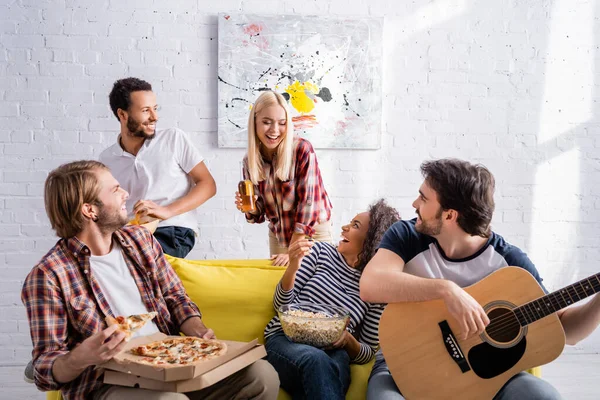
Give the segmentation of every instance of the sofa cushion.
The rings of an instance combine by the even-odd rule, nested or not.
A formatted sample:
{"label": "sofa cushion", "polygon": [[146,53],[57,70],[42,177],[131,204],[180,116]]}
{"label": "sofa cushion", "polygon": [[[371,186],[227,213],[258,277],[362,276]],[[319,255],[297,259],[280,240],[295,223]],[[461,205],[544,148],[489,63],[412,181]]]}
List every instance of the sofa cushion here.
{"label": "sofa cushion", "polygon": [[263,329],[274,315],[272,302],[274,291],[285,270],[283,267],[273,267],[270,260],[187,260],[166,256],[180,278],[189,296],[198,306],[202,312],[205,325],[213,329],[217,337],[224,340],[249,341],[258,338],[260,342],[264,343]]}

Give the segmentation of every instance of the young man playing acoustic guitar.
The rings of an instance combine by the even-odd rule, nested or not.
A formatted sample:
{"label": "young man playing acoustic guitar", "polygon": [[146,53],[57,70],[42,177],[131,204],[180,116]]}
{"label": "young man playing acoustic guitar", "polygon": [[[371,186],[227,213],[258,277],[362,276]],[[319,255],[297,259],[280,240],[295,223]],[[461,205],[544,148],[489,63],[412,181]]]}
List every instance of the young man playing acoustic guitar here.
{"label": "young man playing acoustic guitar", "polygon": [[[524,252],[506,242],[502,237],[491,231],[490,224],[494,208],[494,177],[485,167],[454,159],[445,159],[422,163],[421,170],[425,179],[413,204],[417,215],[416,219],[396,222],[386,233],[375,256],[367,265],[360,281],[361,299],[370,302],[393,303],[443,300],[449,316],[453,317],[460,328],[455,339],[464,340],[482,334],[490,321],[482,306],[462,288],[476,283],[498,269],[508,266],[520,267],[531,273],[540,284],[542,280],[533,264]],[[600,296],[595,296],[589,303],[558,311],[557,315],[566,335],[566,343],[572,345],[587,337],[600,324]],[[560,394],[550,384],[522,371],[508,381],[495,395],[494,400],[521,399],[560,399]],[[381,350],[378,355],[370,378],[367,396],[368,400],[395,400],[404,398],[391,375]],[[461,397],[458,393],[448,393],[448,398]]]}

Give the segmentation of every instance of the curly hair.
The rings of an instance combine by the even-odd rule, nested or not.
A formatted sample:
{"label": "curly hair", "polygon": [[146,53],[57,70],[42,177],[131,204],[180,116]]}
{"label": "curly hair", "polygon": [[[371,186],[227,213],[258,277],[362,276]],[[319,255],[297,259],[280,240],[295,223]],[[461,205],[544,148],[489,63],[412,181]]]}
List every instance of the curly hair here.
{"label": "curly hair", "polygon": [[358,255],[358,260],[355,267],[358,271],[362,271],[375,254],[383,236],[390,226],[401,219],[399,212],[394,208],[388,205],[383,198],[370,205],[368,210],[369,216],[369,225],[366,237],[362,249]]}
{"label": "curly hair", "polygon": [[110,106],[117,120],[119,120],[118,109],[121,109],[127,111],[131,104],[131,93],[138,91],[152,91],[152,87],[150,83],[140,79],[132,77],[121,79],[115,82],[109,96],[109,100]]}

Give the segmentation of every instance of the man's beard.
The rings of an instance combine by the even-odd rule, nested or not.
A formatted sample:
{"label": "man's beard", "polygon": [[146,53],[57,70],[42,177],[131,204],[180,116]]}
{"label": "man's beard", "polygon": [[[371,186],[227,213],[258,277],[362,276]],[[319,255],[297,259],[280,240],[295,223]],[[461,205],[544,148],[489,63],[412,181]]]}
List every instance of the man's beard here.
{"label": "man's beard", "polygon": [[150,134],[147,134],[143,129],[143,128],[142,124],[135,120],[131,117],[129,115],[127,122],[127,128],[129,132],[129,135],[135,137],[140,137],[149,140],[153,139],[155,136],[155,131]]}
{"label": "man's beard", "polygon": [[[419,232],[426,235],[433,236],[439,235],[441,233],[442,225],[442,215],[443,211],[441,207],[436,214],[434,220],[426,222],[421,218],[421,224],[414,227]],[[420,216],[421,215],[417,213]]]}
{"label": "man's beard", "polygon": [[99,205],[99,210],[98,217],[96,223],[100,231],[105,234],[111,234],[117,230],[123,227],[128,221],[128,216],[120,214],[120,209],[115,211],[112,214],[103,204]]}

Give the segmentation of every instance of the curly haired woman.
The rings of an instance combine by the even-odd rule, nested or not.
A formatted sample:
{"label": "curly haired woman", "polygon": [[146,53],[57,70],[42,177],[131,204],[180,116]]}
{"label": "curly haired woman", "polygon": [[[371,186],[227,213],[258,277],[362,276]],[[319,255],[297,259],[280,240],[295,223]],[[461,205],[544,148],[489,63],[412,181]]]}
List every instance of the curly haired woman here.
{"label": "curly haired woman", "polygon": [[325,242],[313,242],[303,239],[293,242],[289,249],[289,265],[277,287],[274,296],[274,306],[277,310],[281,305],[300,303],[326,304],[341,307],[349,312],[350,320],[342,336],[331,347],[322,349],[290,341],[284,334],[278,316],[274,317],[265,328],[267,359],[278,372],[282,388],[289,392],[294,399],[344,399],[350,383],[350,363],[364,364],[372,359],[379,345],[378,332],[379,321],[385,305],[363,302],[359,294],[359,281],[363,269],[376,252],[380,241],[387,229],[400,218],[399,213],[382,199],[369,207],[368,211],[356,215],[350,223],[342,227],[341,239],[337,247]]}

